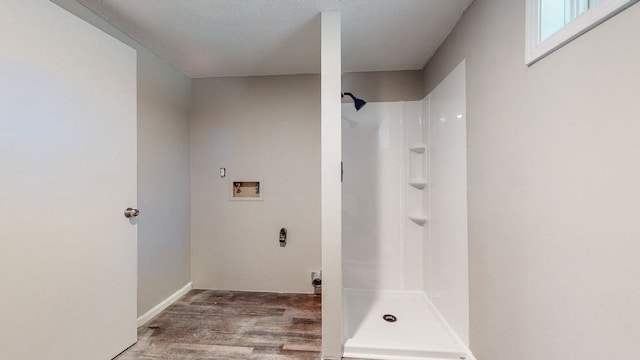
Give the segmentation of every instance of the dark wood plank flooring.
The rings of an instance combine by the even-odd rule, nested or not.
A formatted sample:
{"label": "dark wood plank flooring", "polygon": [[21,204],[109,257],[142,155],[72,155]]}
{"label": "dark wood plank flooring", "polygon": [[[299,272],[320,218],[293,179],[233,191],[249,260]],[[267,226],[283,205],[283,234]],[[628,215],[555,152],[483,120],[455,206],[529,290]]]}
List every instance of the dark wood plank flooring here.
{"label": "dark wood plank flooring", "polygon": [[138,343],[117,357],[116,360],[150,360],[167,359],[176,360],[187,359],[192,360],[209,359],[270,359],[277,360],[300,359],[319,359],[321,343],[321,297],[314,295],[200,290],[193,290],[138,330]]}
{"label": "dark wood plank flooring", "polygon": [[120,355],[115,360],[200,360],[225,359],[316,360],[320,359],[321,343],[321,297],[313,295],[202,290],[192,290],[149,322],[138,329],[138,342]]}

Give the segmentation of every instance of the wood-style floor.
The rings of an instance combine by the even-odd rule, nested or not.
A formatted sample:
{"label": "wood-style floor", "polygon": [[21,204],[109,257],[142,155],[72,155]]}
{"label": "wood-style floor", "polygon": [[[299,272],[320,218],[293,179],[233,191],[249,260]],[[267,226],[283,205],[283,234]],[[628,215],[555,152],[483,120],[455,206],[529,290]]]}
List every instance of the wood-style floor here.
{"label": "wood-style floor", "polygon": [[165,359],[169,360],[254,359],[291,360],[320,359],[321,339],[321,296],[312,295],[200,290],[193,290],[138,330],[138,342],[115,359],[120,360],[154,360]]}

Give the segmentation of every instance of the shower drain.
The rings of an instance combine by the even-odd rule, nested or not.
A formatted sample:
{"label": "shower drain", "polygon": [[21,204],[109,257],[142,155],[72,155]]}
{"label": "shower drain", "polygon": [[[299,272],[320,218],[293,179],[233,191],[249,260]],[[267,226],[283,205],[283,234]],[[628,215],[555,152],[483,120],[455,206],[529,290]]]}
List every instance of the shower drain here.
{"label": "shower drain", "polygon": [[395,322],[397,321],[397,317],[393,315],[389,314],[385,314],[384,316],[383,314],[383,319],[388,322]]}

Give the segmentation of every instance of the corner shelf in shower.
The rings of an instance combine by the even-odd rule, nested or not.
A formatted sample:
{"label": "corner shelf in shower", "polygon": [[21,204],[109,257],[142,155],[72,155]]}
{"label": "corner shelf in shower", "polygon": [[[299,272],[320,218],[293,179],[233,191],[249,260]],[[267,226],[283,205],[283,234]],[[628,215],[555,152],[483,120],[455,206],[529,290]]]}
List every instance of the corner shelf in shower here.
{"label": "corner shelf in shower", "polygon": [[409,148],[410,154],[408,166],[409,166],[409,179],[408,184],[417,189],[422,190],[426,187],[428,183],[425,179],[425,171],[426,163],[425,165],[426,145],[424,144],[417,144],[419,145],[410,146]]}
{"label": "corner shelf in shower", "polygon": [[415,180],[411,180],[407,183],[417,189],[422,190],[426,187],[427,183],[428,184],[426,180],[417,179]]}
{"label": "corner shelf in shower", "polygon": [[426,215],[420,214],[413,214],[408,216],[410,220],[420,226],[424,226],[428,219]]}

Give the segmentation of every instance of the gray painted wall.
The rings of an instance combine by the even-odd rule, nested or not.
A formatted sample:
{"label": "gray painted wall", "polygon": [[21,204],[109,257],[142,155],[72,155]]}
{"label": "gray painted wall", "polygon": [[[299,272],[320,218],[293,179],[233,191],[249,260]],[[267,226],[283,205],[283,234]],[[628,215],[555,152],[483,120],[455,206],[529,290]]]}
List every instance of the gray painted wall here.
{"label": "gray painted wall", "polygon": [[[192,132],[192,261],[191,265],[194,287],[201,288],[294,292],[312,292],[309,272],[321,269],[320,215],[320,75],[293,76],[244,77],[193,79]],[[344,73],[342,87],[369,101],[393,101],[422,99],[422,71]],[[237,202],[229,200],[230,180],[241,176],[263,178],[263,202]],[[286,248],[279,248],[277,238],[279,227],[288,227],[290,240]],[[219,167],[227,168],[228,176],[220,179]]]}
{"label": "gray painted wall", "polygon": [[[320,210],[320,77],[316,75],[193,79],[192,131],[191,144],[192,155],[191,202],[192,276],[194,287],[199,288],[309,293],[313,291],[310,281],[310,272],[319,270],[321,265]],[[230,201],[231,180],[251,180],[262,179],[263,201]],[[289,236],[288,245],[284,248],[279,246],[278,235],[281,227],[287,227]],[[221,167],[227,168],[227,177],[221,178],[218,173]]]}
{"label": "gray painted wall", "polygon": [[640,283],[637,278],[640,273],[640,226],[640,169],[637,164],[640,157],[640,101],[640,49],[638,41],[640,30],[640,5],[635,5],[527,69],[524,63],[525,2],[508,0],[475,0],[449,38],[425,68],[425,95],[466,57],[467,71],[469,245],[470,259],[471,347],[478,360],[557,360],[569,358],[592,360],[636,357],[640,350],[637,336],[640,332]]}
{"label": "gray painted wall", "polygon": [[139,315],[147,311],[187,284],[191,280],[190,271],[190,130],[189,124],[191,93],[190,79],[147,51],[138,50],[138,203],[142,215],[139,218],[138,241],[139,281],[138,304]]}
{"label": "gray painted wall", "polygon": [[[420,100],[424,97],[423,90],[423,74],[422,70],[416,70],[412,71],[391,71],[345,73],[342,77],[342,88],[343,92],[351,92],[357,97],[365,100],[368,102],[383,102]],[[345,97],[342,102],[351,102],[351,98]]]}
{"label": "gray painted wall", "polygon": [[191,86],[189,78],[73,0],[54,0],[57,4],[137,50],[138,112],[138,205],[142,213],[138,220],[138,316],[143,314],[185,285],[190,281],[189,254],[189,187],[190,177],[189,126]]}

